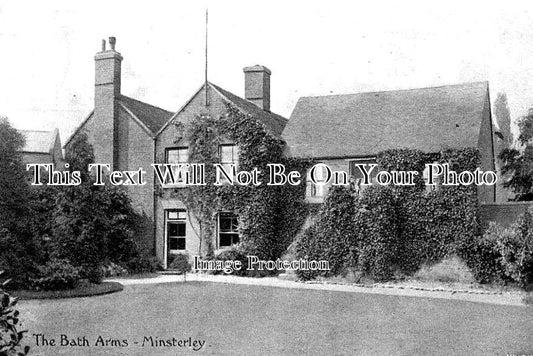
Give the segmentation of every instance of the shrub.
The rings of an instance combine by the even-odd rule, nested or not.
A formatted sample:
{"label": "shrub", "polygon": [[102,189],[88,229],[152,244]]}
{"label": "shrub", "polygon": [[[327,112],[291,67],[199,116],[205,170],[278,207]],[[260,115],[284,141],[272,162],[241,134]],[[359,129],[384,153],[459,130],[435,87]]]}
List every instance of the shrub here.
{"label": "shrub", "polygon": [[432,265],[425,265],[413,276],[417,279],[425,281],[448,283],[453,282],[466,283],[470,283],[474,282],[474,277],[471,271],[461,259],[456,256],[452,256]]}
{"label": "shrub", "polygon": [[[325,248],[322,247],[325,243],[323,236],[319,231],[318,225],[314,224],[306,229],[296,242],[296,256],[299,258],[313,260],[319,260]],[[297,276],[302,280],[312,280],[318,276],[320,271],[306,270],[301,270],[299,269],[295,271]]]}
{"label": "shrub", "polygon": [[53,259],[44,266],[40,267],[40,271],[41,277],[35,280],[33,284],[36,289],[41,290],[60,290],[73,289],[76,285],[80,277],[79,269],[71,265],[71,263],[67,260]]}
{"label": "shrub", "polygon": [[[250,275],[251,271],[247,271],[248,266],[247,263],[247,254],[241,245],[236,245],[229,248],[225,249],[221,251],[215,255],[215,260],[224,261],[241,261],[241,270],[235,270],[232,274],[236,276],[245,276]],[[219,274],[224,273],[223,271],[214,271],[214,274]]]}
{"label": "shrub", "polygon": [[472,236],[470,239],[463,241],[459,249],[460,255],[472,272],[477,282],[482,283],[491,283],[493,282],[502,283],[509,279],[505,275],[500,262],[500,256],[495,247],[496,241],[501,234],[509,233],[496,224],[492,222],[486,232],[481,236]]}
{"label": "shrub", "polygon": [[[0,285],[0,355],[5,356],[15,355],[20,356],[28,355],[29,349],[29,345],[22,348],[21,343],[23,336],[26,331],[18,331],[19,323],[19,311],[14,309],[17,303],[17,298],[14,298],[3,290],[7,282],[5,282]],[[4,272],[0,271],[0,275]]]}
{"label": "shrub", "polygon": [[533,282],[533,218],[530,210],[521,215],[516,223],[510,229],[506,229],[496,238],[495,249],[500,256],[500,262],[506,276],[522,286],[527,284]]}
{"label": "shrub", "polygon": [[103,266],[102,266],[104,277],[109,277],[127,275],[128,273],[127,269],[113,262],[108,262],[108,263]]}
{"label": "shrub", "polygon": [[82,279],[86,279],[90,282],[95,284],[99,284],[102,283],[104,276],[104,271],[103,264],[97,264],[96,266],[94,265],[84,265],[80,266],[80,276]]}
{"label": "shrub", "polygon": [[362,211],[355,219],[364,221],[359,228],[360,232],[357,247],[357,264],[358,268],[373,278],[379,280],[386,280],[391,278],[397,265],[398,250],[400,250],[399,241],[399,223],[396,205],[392,190],[387,187],[371,187],[365,190],[358,203]]}
{"label": "shrub", "polygon": [[495,223],[491,223],[482,237],[471,242],[463,248],[467,262],[472,269],[478,281],[482,283],[493,282],[505,282],[512,281],[524,286],[529,283],[533,282],[533,222],[531,211],[527,211],[518,218],[517,222],[508,228],[504,228]]}
{"label": "shrub", "polygon": [[170,263],[169,265],[169,269],[170,269],[178,271],[182,273],[190,272],[192,267],[190,263],[189,262],[189,256],[186,254],[176,254]]}
{"label": "shrub", "polygon": [[138,254],[137,256],[133,257],[128,261],[124,265],[129,273],[151,273],[162,269],[162,265],[158,258],[154,256],[149,256],[145,254]]}
{"label": "shrub", "polygon": [[6,277],[11,278],[10,288],[16,289],[19,288],[29,288],[33,279],[38,277],[39,273],[38,266],[35,261],[35,255],[31,252],[34,246],[32,242],[32,237],[22,233],[15,234],[0,226],[0,267],[5,273]]}
{"label": "shrub", "polygon": [[355,225],[360,221],[356,219],[356,209],[355,198],[350,190],[344,187],[336,186],[331,189],[320,210],[313,225],[307,228],[296,242],[296,254],[297,258],[312,260],[325,260],[329,261],[331,271],[311,271],[297,270],[296,272],[299,278],[306,280],[311,279],[321,274],[325,276],[338,274],[347,262],[355,260],[350,258],[351,254],[355,249],[359,237],[358,231]]}

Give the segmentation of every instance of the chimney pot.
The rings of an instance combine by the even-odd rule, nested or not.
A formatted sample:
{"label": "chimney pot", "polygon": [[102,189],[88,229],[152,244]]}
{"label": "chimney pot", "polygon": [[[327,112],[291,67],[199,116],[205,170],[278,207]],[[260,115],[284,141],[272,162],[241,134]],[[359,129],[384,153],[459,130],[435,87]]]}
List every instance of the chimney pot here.
{"label": "chimney pot", "polygon": [[111,49],[111,50],[115,50],[116,38],[114,37],[109,37],[109,41]]}
{"label": "chimney pot", "polygon": [[102,52],[106,50],[106,40],[104,39],[102,39]]}

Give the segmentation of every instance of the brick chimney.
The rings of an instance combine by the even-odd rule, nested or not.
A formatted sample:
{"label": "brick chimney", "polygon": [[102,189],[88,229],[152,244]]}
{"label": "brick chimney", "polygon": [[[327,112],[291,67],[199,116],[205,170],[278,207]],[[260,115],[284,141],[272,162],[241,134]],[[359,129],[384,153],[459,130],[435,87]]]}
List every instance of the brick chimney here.
{"label": "brick chimney", "polygon": [[267,67],[259,65],[249,67],[245,67],[243,70],[245,74],[245,98],[253,103],[265,111],[270,111],[270,81],[271,71]]}
{"label": "brick chimney", "polygon": [[95,147],[95,158],[97,163],[109,163],[115,170],[118,160],[118,121],[118,100],[121,90],[121,62],[123,58],[120,53],[115,50],[116,41],[115,37],[109,37],[109,41],[110,49],[106,49],[106,41],[102,39],[102,50],[95,55],[95,80],[94,115],[98,126],[93,134],[98,135],[99,147]]}

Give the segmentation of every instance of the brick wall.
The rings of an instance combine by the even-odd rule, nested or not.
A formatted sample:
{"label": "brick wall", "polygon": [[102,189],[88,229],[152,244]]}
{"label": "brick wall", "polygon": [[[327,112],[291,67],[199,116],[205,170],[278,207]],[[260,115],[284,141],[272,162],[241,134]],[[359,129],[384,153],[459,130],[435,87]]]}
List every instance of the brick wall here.
{"label": "brick wall", "polygon": [[520,214],[524,213],[529,207],[533,206],[533,202],[514,202],[512,203],[490,204],[481,204],[479,208],[479,217],[482,229],[485,230],[491,221],[496,222],[505,227],[507,227],[514,223]]}

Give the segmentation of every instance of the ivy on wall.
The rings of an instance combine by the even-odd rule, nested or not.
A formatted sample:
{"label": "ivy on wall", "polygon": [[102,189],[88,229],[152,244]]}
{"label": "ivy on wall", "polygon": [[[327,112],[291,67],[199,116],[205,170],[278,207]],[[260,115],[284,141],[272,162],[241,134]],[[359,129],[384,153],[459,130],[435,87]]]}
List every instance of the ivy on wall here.
{"label": "ivy on wall", "polygon": [[[422,178],[426,162],[450,163],[450,168],[458,171],[473,170],[479,165],[479,154],[477,149],[446,150],[438,153],[425,153],[417,150],[399,149],[385,151],[377,154],[377,162],[380,170],[418,171],[419,181],[413,186],[373,186],[364,190],[361,195],[344,187],[335,187],[331,189],[319,212],[315,223],[302,234],[296,245],[297,257],[329,260],[331,271],[321,272],[324,276],[341,274],[346,269],[355,269],[370,277],[379,280],[392,279],[395,271],[409,274],[415,272],[424,262],[435,262],[449,255],[458,254],[471,266],[479,255],[473,252],[480,233],[477,217],[477,190],[475,186],[441,186],[433,191],[427,191]],[[311,279],[319,274],[315,271],[297,271],[301,279]]]}
{"label": "ivy on wall", "polygon": [[[277,258],[285,251],[306,217],[305,190],[305,177],[300,185],[267,186],[268,163],[280,163],[285,165],[286,170],[298,170],[304,178],[306,170],[311,162],[305,159],[285,158],[283,153],[285,146],[284,141],[270,133],[266,126],[252,116],[245,114],[230,103],[226,103],[226,114],[216,118],[206,115],[199,115],[185,124],[176,122],[176,144],[189,146],[189,163],[204,163],[206,185],[167,189],[159,188],[159,195],[168,198],[176,198],[183,202],[190,216],[196,220],[198,228],[196,232],[200,240],[199,254],[209,257],[213,257],[216,226],[216,217],[219,212],[229,211],[238,215],[241,247],[249,253],[265,259]],[[225,143],[237,144],[239,151],[238,170],[250,170],[257,168],[260,172],[259,177],[260,185],[214,185],[216,174],[213,164],[220,163],[219,146]]]}

